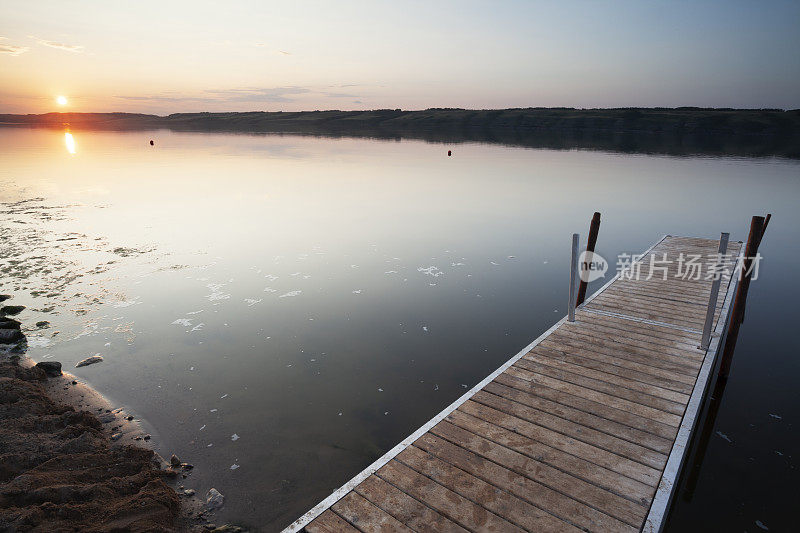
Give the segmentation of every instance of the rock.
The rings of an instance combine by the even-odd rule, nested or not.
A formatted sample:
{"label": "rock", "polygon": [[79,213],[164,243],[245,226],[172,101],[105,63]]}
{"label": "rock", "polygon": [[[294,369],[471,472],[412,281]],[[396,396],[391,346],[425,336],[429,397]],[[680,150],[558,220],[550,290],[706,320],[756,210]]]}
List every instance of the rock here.
{"label": "rock", "polygon": [[80,361],[76,364],[76,368],[82,367],[101,362],[103,361],[103,357],[100,355],[95,355],[86,358]]}
{"label": "rock", "polygon": [[15,329],[19,330],[22,324],[18,321],[7,317],[0,317],[0,329]]}
{"label": "rock", "polygon": [[145,441],[149,441],[151,439],[151,435],[149,434],[147,434],[143,436],[143,438]]}
{"label": "rock", "polygon": [[77,385],[78,382],[75,380],[74,379],[71,383],[73,384],[71,385]]}
{"label": "rock", "polygon": [[62,363],[55,361],[44,361],[42,362],[38,362],[35,366],[43,370],[47,376],[54,377],[62,375]]}
{"label": "rock", "polygon": [[195,490],[193,489],[187,489],[185,490],[184,491],[184,495],[188,497],[195,495]]}
{"label": "rock", "polygon": [[6,306],[0,307],[0,315],[17,315],[25,309],[25,306],[15,305]]}
{"label": "rock", "polygon": [[181,463],[180,459],[174,454],[173,453],[170,459],[170,464],[173,466],[179,466]]}
{"label": "rock", "polygon": [[100,421],[100,422],[105,424],[108,423],[115,421],[116,419],[115,415],[112,413],[107,413],[109,412],[101,414],[97,417]]}
{"label": "rock", "polygon": [[0,329],[0,343],[9,344],[18,340],[24,336],[19,329]]}
{"label": "rock", "polygon": [[38,321],[40,322],[36,322],[36,327],[41,329],[45,329],[50,327],[50,325],[49,321]]}
{"label": "rock", "polygon": [[134,420],[134,417],[130,415],[126,417],[126,420],[130,421]]}
{"label": "rock", "polygon": [[188,470],[193,469],[193,465],[192,464],[183,462],[184,463],[180,463],[180,467],[184,469],[184,470]]}
{"label": "rock", "polygon": [[224,496],[218,491],[214,488],[210,488],[206,494],[206,506],[209,510],[213,510],[221,508],[224,504]]}
{"label": "rock", "polygon": [[0,295],[0,302],[4,301],[11,298],[11,295],[1,294]]}
{"label": "rock", "polygon": [[168,467],[168,468],[164,470],[165,474],[169,477],[176,477],[180,473],[176,469],[172,467]]}
{"label": "rock", "polygon": [[123,435],[122,433],[114,433],[113,435],[112,433],[111,439],[112,441],[116,441],[120,439]]}

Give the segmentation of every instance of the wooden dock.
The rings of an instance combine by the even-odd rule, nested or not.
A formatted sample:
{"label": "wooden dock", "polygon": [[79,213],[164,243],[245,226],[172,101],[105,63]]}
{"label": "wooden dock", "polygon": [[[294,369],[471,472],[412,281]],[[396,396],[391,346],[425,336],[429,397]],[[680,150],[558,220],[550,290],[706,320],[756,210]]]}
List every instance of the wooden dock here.
{"label": "wooden dock", "polygon": [[[729,274],[723,276],[716,305],[712,342],[706,351],[699,347],[713,282],[678,277],[678,255],[700,255],[705,276],[720,243],[715,240],[667,236],[658,241],[629,271],[642,266],[639,280],[619,274],[577,309],[574,323],[564,318],[483,381],[285,530],[289,532],[458,531],[656,531],[660,530],[719,348],[736,283]],[[652,255],[660,261],[666,252],[671,261],[664,280],[661,270],[646,280]],[[735,257],[741,253],[742,243],[731,242],[727,252]]]}

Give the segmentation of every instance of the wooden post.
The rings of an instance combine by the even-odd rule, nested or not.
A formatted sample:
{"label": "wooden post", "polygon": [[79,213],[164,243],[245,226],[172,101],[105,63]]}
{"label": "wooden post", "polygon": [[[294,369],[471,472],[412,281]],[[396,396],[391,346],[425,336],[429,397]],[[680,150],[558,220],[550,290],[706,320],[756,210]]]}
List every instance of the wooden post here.
{"label": "wooden post", "polygon": [[729,237],[729,233],[721,233],[718,251],[720,263],[717,265],[716,276],[712,283],[704,326],[701,340],[700,349],[707,350],[709,346],[711,338],[711,333],[721,281],[721,268],[724,263],[724,256],[727,251]]}
{"label": "wooden post", "polygon": [[[768,213],[764,219],[764,223],[757,240],[756,249],[756,254],[757,252],[766,230],[769,222],[771,218],[771,214]],[[745,319],[746,309],[746,298],[747,294],[745,294],[745,299],[742,304],[741,317],[741,322],[743,323]]]}
{"label": "wooden post", "polygon": [[760,238],[763,234],[764,217],[754,216],[752,218],[750,231],[742,264],[739,270],[739,281],[724,346],[720,368],[720,377],[726,380],[729,374],[733,353],[735,349],[747,293],[749,288],[753,259],[756,255]]}
{"label": "wooden post", "polygon": [[[599,230],[601,215],[599,212],[595,212],[591,221],[586,250],[588,252],[594,252]],[[582,279],[581,279],[575,306],[579,306],[584,302],[587,290],[588,282]]]}
{"label": "wooden post", "polygon": [[574,322],[575,318],[575,295],[577,271],[579,238],[579,234],[575,233],[572,236],[572,244],[570,268],[570,282],[569,291],[568,314],[568,322]]}

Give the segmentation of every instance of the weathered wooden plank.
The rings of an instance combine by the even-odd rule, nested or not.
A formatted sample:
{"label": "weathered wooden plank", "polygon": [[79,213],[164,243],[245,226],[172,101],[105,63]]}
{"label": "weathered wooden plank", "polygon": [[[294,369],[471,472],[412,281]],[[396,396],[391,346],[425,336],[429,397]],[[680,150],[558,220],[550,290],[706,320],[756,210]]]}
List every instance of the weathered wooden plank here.
{"label": "weathered wooden plank", "polygon": [[429,531],[439,533],[465,533],[467,530],[415,499],[375,475],[371,475],[361,483],[355,487],[355,491],[378,507],[382,509],[410,528],[416,531]]}
{"label": "weathered wooden plank", "polygon": [[622,378],[617,375],[571,363],[563,358],[558,353],[545,349],[541,349],[530,353],[523,358],[568,372],[627,389],[643,393],[684,405],[688,401],[689,395],[655,385],[627,378]]}
{"label": "weathered wooden plank", "polygon": [[487,385],[484,389],[487,392],[553,415],[625,440],[664,454],[669,453],[672,444],[671,440],[588,412],[583,411],[504,385],[498,380]]}
{"label": "weathered wooden plank", "polygon": [[593,360],[600,364],[606,365],[610,365],[639,372],[657,379],[661,379],[689,384],[694,380],[693,376],[683,373],[657,367],[634,360],[629,357],[619,357],[591,349],[574,347],[556,343],[541,343],[538,348],[545,349],[549,351],[565,354],[589,360]]}
{"label": "weathered wooden plank", "polygon": [[330,510],[326,510],[309,524],[305,526],[305,531],[309,533],[359,533],[358,529],[354,527],[345,520]]}
{"label": "weathered wooden plank", "polygon": [[565,324],[562,330],[566,333],[577,329],[598,336],[608,336],[621,343],[629,344],[654,351],[664,351],[673,355],[679,355],[685,352],[694,353],[700,353],[697,343],[690,341],[683,342],[670,339],[664,339],[633,329],[623,330],[604,324],[600,324],[581,317],[572,324]]}
{"label": "weathered wooden plank", "polygon": [[646,334],[653,337],[654,341],[658,339],[665,340],[671,340],[677,342],[696,346],[700,339],[701,333],[688,332],[668,327],[645,323],[640,322],[636,323],[619,317],[597,314],[587,310],[579,309],[576,313],[576,318],[580,321],[599,323],[607,327],[611,327],[625,331],[631,328],[638,332]]}
{"label": "weathered wooden plank", "polygon": [[541,397],[563,405],[631,427],[670,440],[674,439],[677,430],[674,426],[656,421],[631,412],[627,410],[615,408],[604,403],[583,398],[558,389],[550,387],[515,376],[511,373],[507,372],[496,378],[495,382],[535,396]]}
{"label": "weathered wooden plank", "polygon": [[437,483],[429,478],[420,474],[399,461],[393,459],[376,472],[378,476],[397,487],[416,499],[423,500],[441,514],[471,531],[502,532],[520,532],[524,530],[516,526],[499,516]]}
{"label": "weathered wooden plank", "polygon": [[659,368],[675,374],[683,374],[694,380],[699,368],[696,362],[687,359],[683,360],[664,354],[660,357],[655,354],[639,353],[633,352],[625,346],[611,341],[606,341],[593,343],[576,336],[565,336],[556,332],[541,342],[538,346],[564,351],[574,352],[579,349],[607,355],[655,368]]}
{"label": "weathered wooden plank", "polygon": [[[595,344],[619,350],[660,361],[668,361],[693,367],[702,362],[702,352],[696,348],[688,348],[684,345],[678,345],[674,342],[672,347],[642,343],[637,343],[634,338],[625,332],[617,330],[613,335],[598,335],[598,332],[576,321],[568,327],[560,328],[559,335],[570,336],[576,343],[581,341],[591,345]],[[598,343],[598,337],[602,337],[602,343]]]}
{"label": "weathered wooden plank", "polygon": [[396,458],[401,462],[449,489],[476,502],[487,509],[528,531],[577,532],[581,530],[545,511],[458,468],[412,445],[401,452]]}
{"label": "weathered wooden plank", "polygon": [[550,414],[493,394],[484,390],[477,393],[471,400],[526,421],[551,430],[656,469],[662,469],[666,461],[666,455],[583,425]]}
{"label": "weathered wooden plank", "polygon": [[413,533],[413,531],[401,523],[396,519],[364,498],[364,497],[355,492],[350,492],[343,498],[337,502],[332,506],[332,510],[359,529],[367,531],[376,531],[384,533]]}
{"label": "weathered wooden plank", "polygon": [[542,348],[536,353],[541,354],[547,353],[549,357],[564,361],[576,366],[595,370],[607,374],[612,374],[620,378],[647,384],[686,395],[691,394],[692,386],[682,381],[672,380],[662,377],[658,377],[645,373],[632,370],[612,364],[599,362],[576,354],[548,348]]}
{"label": "weathered wooden plank", "polygon": [[[499,463],[487,459],[437,436],[429,432],[413,444],[427,452],[481,479],[539,507],[564,521],[592,531],[605,531],[630,532],[636,530],[632,526],[614,518],[549,487],[505,467]],[[515,453],[508,449],[507,453]]]}
{"label": "weathered wooden plank", "polygon": [[525,435],[460,410],[456,410],[447,417],[447,421],[468,431],[485,436],[489,440],[553,467],[570,475],[588,482],[608,491],[633,501],[639,501],[654,490],[651,486],[608,469],[590,461],[544,444]]}
{"label": "weathered wooden plank", "polygon": [[[646,485],[656,486],[661,473],[658,469],[637,462],[594,445],[573,438],[563,433],[557,432],[472,400],[469,400],[457,410],[495,425],[525,436],[544,445],[559,451],[579,458]],[[562,454],[553,454],[563,458]]]}
{"label": "weathered wooden plank", "polygon": [[[579,502],[631,525],[638,526],[646,515],[645,500],[634,501],[549,465],[540,456],[532,457],[521,451],[505,445],[490,438],[482,436],[447,421],[442,421],[433,428],[430,433],[438,437],[508,469]],[[518,438],[512,445],[517,442],[524,443],[523,439]]]}
{"label": "weathered wooden plank", "polygon": [[515,365],[508,369],[506,373],[534,383],[564,391],[583,398],[609,405],[618,409],[625,410],[643,417],[675,427],[680,424],[680,416],[614,396],[590,389],[585,388],[566,382],[520,368]]}
{"label": "weathered wooden plank", "polygon": [[573,384],[587,389],[605,393],[609,395],[666,412],[682,416],[684,405],[679,403],[629,389],[617,387],[610,383],[589,378],[540,363],[535,360],[538,355],[537,351],[532,351],[529,355],[517,362],[514,366],[533,372]]}

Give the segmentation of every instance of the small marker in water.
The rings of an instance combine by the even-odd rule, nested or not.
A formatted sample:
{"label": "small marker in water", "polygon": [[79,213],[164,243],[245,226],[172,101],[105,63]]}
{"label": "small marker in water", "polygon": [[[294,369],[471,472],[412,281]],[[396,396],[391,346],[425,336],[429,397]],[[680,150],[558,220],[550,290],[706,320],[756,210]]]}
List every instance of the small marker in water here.
{"label": "small marker in water", "polygon": [[154,141],[152,140],[150,140],[149,143],[151,146],[154,146]]}
{"label": "small marker in water", "polygon": [[[447,153],[448,157],[452,156],[452,151],[450,150],[449,149]],[[151,142],[152,144],[152,141]]]}

